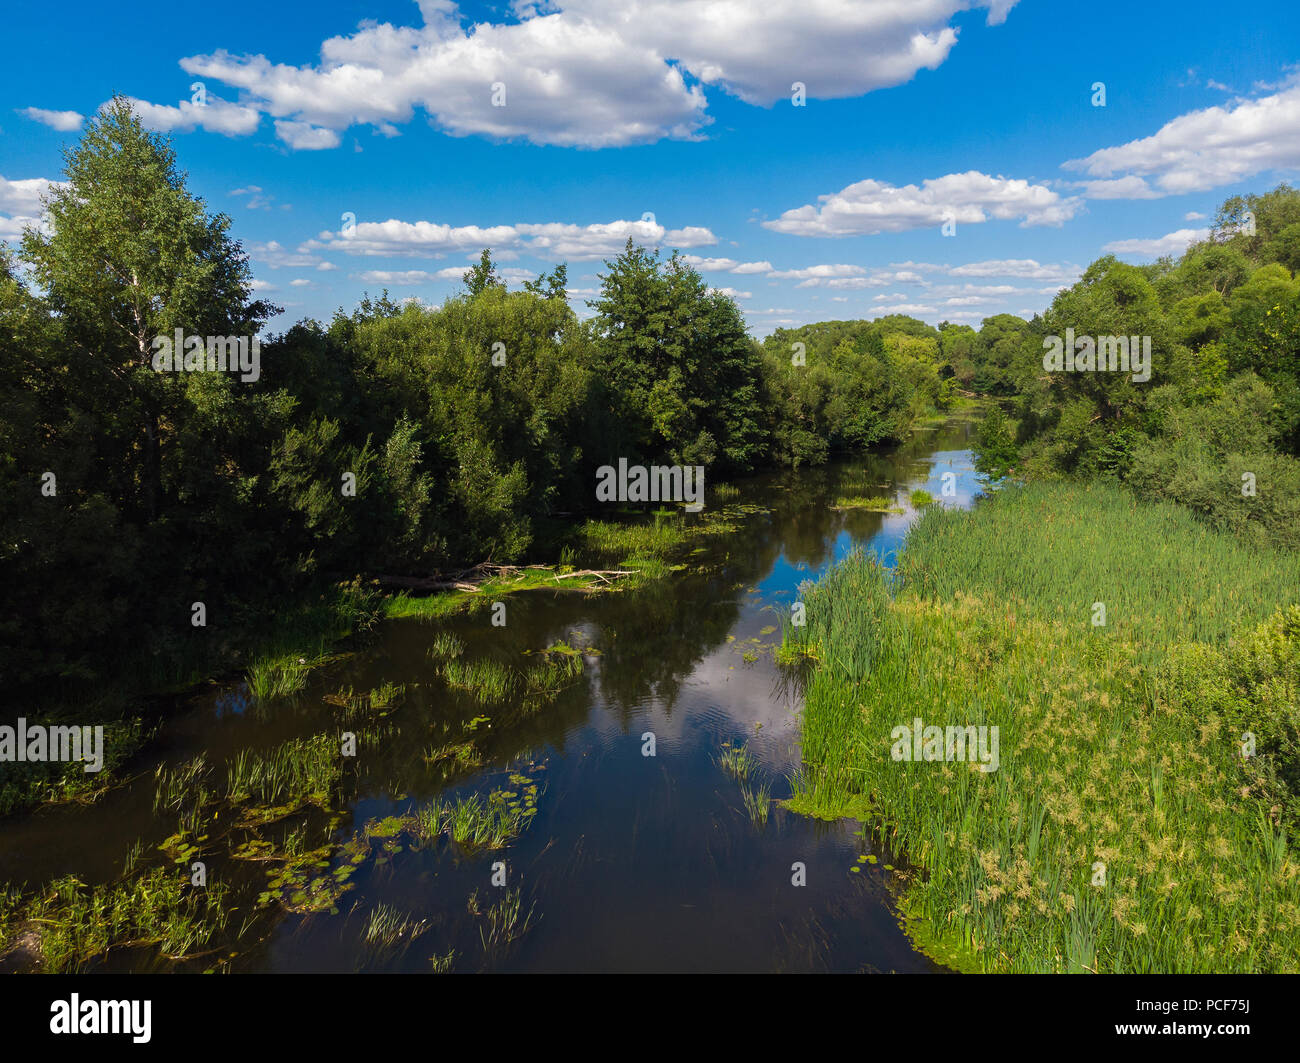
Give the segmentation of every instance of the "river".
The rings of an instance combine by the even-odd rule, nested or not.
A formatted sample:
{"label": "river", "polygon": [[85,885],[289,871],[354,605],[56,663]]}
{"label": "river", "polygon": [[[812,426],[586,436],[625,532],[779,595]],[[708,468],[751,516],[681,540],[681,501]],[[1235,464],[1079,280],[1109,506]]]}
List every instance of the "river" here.
{"label": "river", "polygon": [[[404,815],[422,804],[509,786],[536,785],[536,813],[527,829],[503,850],[470,853],[446,840],[426,848],[404,845],[360,865],[335,914],[280,912],[231,948],[221,969],[236,971],[430,970],[432,957],[453,952],[456,971],[942,971],[912,947],[894,912],[896,858],[864,839],[856,823],[809,820],[779,806],[799,765],[798,693],[772,656],[799,586],[856,547],[892,559],[916,513],[906,501],[911,488],[925,488],[943,505],[968,506],[979,490],[969,451],[972,421],[957,417],[893,450],[817,469],[752,477],[729,502],[750,509],[733,534],[711,538],[683,571],[635,591],[604,594],[530,592],[508,598],[507,625],[493,628],[487,611],[434,624],[414,620],[390,621],[358,653],[323,669],[295,699],[256,705],[241,684],[213,684],[191,696],[170,716],[137,779],[88,806],[50,807],[8,822],[0,836],[0,880],[34,883],[71,872],[87,882],[109,881],[121,872],[127,850],[138,838],[148,853],[176,829],[175,819],[153,813],[153,763],[179,764],[201,752],[216,766],[245,748],[264,749],[292,738],[340,730],[324,695],[349,686],[361,692],[389,683],[407,686],[406,698],[357,756],[338,818],[322,827],[342,841],[373,819]],[[454,631],[466,644],[465,657],[518,661],[559,641],[585,650],[583,676],[542,711],[493,729],[495,711],[445,687],[428,657],[429,641],[440,631]],[[422,923],[414,939],[380,955],[365,942],[369,918],[380,904]],[[424,759],[435,738],[476,717],[477,762],[451,769]],[[717,763],[725,746],[743,744],[754,759],[750,794],[771,788],[767,819],[747,812],[740,784]],[[485,910],[516,888],[527,931],[508,944],[485,945]],[[205,853],[209,877],[227,877],[249,911],[266,866]],[[832,509],[848,482],[857,493],[898,495],[903,514]],[[97,965],[100,970],[176,969],[144,950],[120,950]],[[492,885],[495,862],[503,862],[506,889]],[[792,883],[801,864],[805,885]]]}

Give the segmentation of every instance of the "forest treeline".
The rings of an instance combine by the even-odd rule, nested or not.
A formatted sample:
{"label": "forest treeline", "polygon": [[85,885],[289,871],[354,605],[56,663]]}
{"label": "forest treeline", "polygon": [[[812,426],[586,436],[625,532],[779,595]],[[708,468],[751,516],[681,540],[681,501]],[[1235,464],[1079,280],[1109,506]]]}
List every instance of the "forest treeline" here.
{"label": "forest treeline", "polygon": [[[1009,419],[997,407],[981,427],[980,464],[985,471],[1031,479],[1105,479],[1126,484],[1140,496],[1187,505],[1212,524],[1260,543],[1300,547],[1300,279],[1300,191],[1284,184],[1265,194],[1230,197],[1218,211],[1208,239],[1194,243],[1179,258],[1165,257],[1149,265],[1128,265],[1109,255],[1094,262],[1077,283],[1059,293],[1048,310],[1030,322],[1009,323],[1003,340],[987,344],[973,330],[953,325],[943,330],[959,380],[1001,400]],[[1077,336],[1151,337],[1151,379],[1139,383],[1123,372],[1049,372],[1044,369],[1044,339],[1065,336],[1068,328]],[[963,358],[966,346],[983,357]]]}
{"label": "forest treeline", "polygon": [[[256,373],[157,371],[156,337],[254,337],[280,309],[255,297],[250,263],[224,217],[189,192],[169,140],[145,130],[122,98],[95,117],[66,155],[64,181],[50,191],[45,225],[27,230],[17,255],[0,255],[0,555],[6,606],[0,615],[0,658],[10,693],[102,680],[120,670],[203,655],[333,581],[377,573],[428,574],[480,562],[531,559],[554,545],[555,532],[595,510],[595,470],[615,461],[704,465],[709,484],[763,467],[823,462],[834,452],[902,439],[917,418],[951,402],[954,386],[936,329],[905,317],[814,326],[754,341],[733,299],[712,289],[682,260],[630,244],[605,270],[585,321],[568,305],[566,266],[508,292],[487,250],[465,274],[463,291],[438,307],[368,296],[327,323],[307,319],[262,342]],[[194,627],[195,603],[203,603],[204,627]]]}

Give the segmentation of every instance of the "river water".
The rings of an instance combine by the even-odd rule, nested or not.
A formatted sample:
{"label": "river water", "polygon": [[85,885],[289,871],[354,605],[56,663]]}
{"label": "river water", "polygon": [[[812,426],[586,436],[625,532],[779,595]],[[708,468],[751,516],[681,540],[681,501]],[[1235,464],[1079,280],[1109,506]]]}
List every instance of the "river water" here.
{"label": "river water", "polygon": [[[536,813],[529,827],[503,850],[475,853],[447,841],[425,848],[408,845],[360,864],[336,912],[264,914],[227,952],[220,969],[236,971],[430,971],[432,958],[453,952],[456,971],[941,971],[913,948],[894,914],[896,858],[864,839],[857,824],[801,818],[779,806],[799,765],[798,695],[772,657],[799,587],[854,548],[872,549],[889,562],[916,514],[907,501],[911,488],[925,488],[944,505],[968,506],[979,490],[969,451],[972,422],[956,418],[894,450],[813,470],[758,476],[741,482],[737,532],[710,539],[685,570],[640,590],[606,594],[530,592],[508,598],[507,624],[494,628],[486,611],[433,624],[416,620],[391,621],[358,653],[321,671],[297,699],[252,704],[241,684],[211,684],[170,717],[137,779],[90,806],[53,807],[7,823],[0,835],[0,881],[35,883],[67,872],[94,883],[120,874],[128,848],[139,839],[147,854],[176,829],[176,819],[153,813],[153,765],[160,759],[176,765],[202,752],[216,766],[243,749],[265,749],[292,738],[340,731],[326,694],[349,686],[361,692],[389,683],[407,686],[407,696],[357,756],[337,822],[317,825],[340,841],[377,818],[406,815],[421,805],[513,785],[536,784]],[[465,657],[520,661],[560,641],[585,650],[583,677],[542,710],[518,719],[446,688],[428,657],[429,643],[438,632],[453,631],[466,643]],[[210,875],[236,885],[236,929],[252,910],[266,866],[205,853]],[[766,823],[747,812],[741,785],[717,763],[725,746],[744,744],[756,762],[749,791],[771,790]],[[367,948],[367,927],[380,904],[423,925],[398,951]],[[477,716],[473,764],[427,763],[424,751]],[[528,927],[515,941],[491,944],[487,910],[514,889]],[[897,495],[903,514],[835,510],[838,495]],[[97,965],[102,969],[177,969],[144,950],[122,950]],[[504,863],[505,889],[492,885],[496,862]],[[803,864],[805,885],[793,885],[795,864]],[[647,734],[654,735],[655,756],[643,756]],[[180,967],[206,970],[213,958]]]}

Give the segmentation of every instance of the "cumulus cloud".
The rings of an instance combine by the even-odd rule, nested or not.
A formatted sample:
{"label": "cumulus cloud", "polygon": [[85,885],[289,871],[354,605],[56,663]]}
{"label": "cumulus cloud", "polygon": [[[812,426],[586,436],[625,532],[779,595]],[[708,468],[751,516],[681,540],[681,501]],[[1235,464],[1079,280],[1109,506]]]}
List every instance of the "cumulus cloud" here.
{"label": "cumulus cloud", "polygon": [[790,270],[773,271],[769,276],[774,279],[826,280],[833,278],[854,277],[864,275],[868,272],[865,267],[851,264],[822,264]]}
{"label": "cumulus cloud", "polygon": [[1167,255],[1179,255],[1193,243],[1208,239],[1211,231],[1207,228],[1199,229],[1181,229],[1156,239],[1131,239],[1115,241],[1105,244],[1101,250],[1121,254],[1135,254],[1154,257],[1161,257]]}
{"label": "cumulus cloud", "polygon": [[526,251],[539,257],[580,261],[610,257],[619,254],[629,238],[643,246],[697,247],[717,243],[716,237],[708,228],[694,227],[671,230],[652,220],[610,222],[585,225],[553,222],[487,226],[454,226],[426,221],[410,222],[391,218],[382,222],[360,222],[348,231],[322,232],[317,239],[305,243],[302,250],[330,249],[358,255],[393,255],[428,256],[490,248],[498,255]]}
{"label": "cumulus cloud", "polygon": [[1161,193],[1154,189],[1141,177],[1134,175],[1129,175],[1121,178],[1097,180],[1077,183],[1073,186],[1080,189],[1085,197],[1093,199],[1151,199],[1160,197]]}
{"label": "cumulus cloud", "polygon": [[809,96],[825,99],[850,97],[906,82],[923,69],[934,69],[944,62],[957,41],[957,30],[949,24],[954,15],[967,8],[987,8],[990,25],[1003,21],[1016,0],[922,0],[908,4],[885,0],[764,0],[763,4],[746,0],[562,0],[564,13],[617,27],[622,39],[649,42],[662,57],[676,60],[703,83],[717,86],[749,103],[765,106],[790,97],[792,82],[805,82]]}
{"label": "cumulus cloud", "polygon": [[704,86],[714,86],[749,103],[764,106],[789,98],[795,81],[814,99],[851,97],[903,82],[944,62],[959,38],[952,18],[968,9],[987,9],[987,23],[1000,24],[1017,0],[764,0],[561,0],[513,5],[512,21],[465,26],[451,0],[420,0],[421,27],[365,22],[354,32],[323,41],[318,64],[275,63],[265,55],[236,55],[223,51],[181,59],[186,72],[238,88],[243,104],[273,116],[277,135],[292,148],[336,147],[339,131],[364,123],[391,136],[420,109],[449,134],[529,139],[533,143],[594,148],[699,137],[709,122]]}
{"label": "cumulus cloud", "polygon": [[835,193],[819,196],[817,205],[810,204],[788,210],[777,219],[762,222],[769,229],[793,235],[827,237],[867,235],[941,226],[949,220],[958,224],[979,224],[991,219],[1019,220],[1022,226],[1059,225],[1073,217],[1081,205],[1076,197],[1063,198],[1045,185],[969,171],[899,187],[871,179],[856,182]]}
{"label": "cumulus cloud", "polygon": [[185,132],[201,129],[232,137],[249,135],[257,129],[260,121],[260,113],[256,108],[233,104],[210,95],[202,105],[185,99],[175,106],[158,104],[132,97],[128,98],[142,125],[151,130],[164,133]]}
{"label": "cumulus cloud", "polygon": [[9,180],[0,175],[0,210],[12,214],[34,217],[42,212],[42,197],[59,184],[44,178]]}
{"label": "cumulus cloud", "polygon": [[325,150],[337,147],[341,141],[339,134],[334,130],[304,122],[288,120],[277,120],[274,124],[278,137],[291,148],[298,150]]}
{"label": "cumulus cloud", "polygon": [[682,255],[682,262],[702,272],[725,272],[741,275],[751,275],[769,273],[773,272],[773,266],[769,261],[741,262],[727,257],[703,257],[690,254]]}
{"label": "cumulus cloud", "polygon": [[50,110],[33,107],[18,110],[21,115],[62,132],[71,132],[80,129],[85,117],[78,112],[69,110],[61,111]]}
{"label": "cumulus cloud", "polygon": [[1128,198],[1144,198],[1202,191],[1243,180],[1263,171],[1300,168],[1300,83],[1271,95],[1191,112],[1169,121],[1154,134],[1117,146],[1100,149],[1085,157],[1064,162],[1063,166],[1104,180],[1095,183],[1101,190],[1133,189],[1138,193]]}
{"label": "cumulus cloud", "polygon": [[9,180],[0,175],[0,210],[9,216],[0,215],[0,239],[7,241],[19,241],[25,228],[29,226],[40,228],[44,223],[44,212],[41,198],[54,188],[62,187],[62,183],[40,178]]}

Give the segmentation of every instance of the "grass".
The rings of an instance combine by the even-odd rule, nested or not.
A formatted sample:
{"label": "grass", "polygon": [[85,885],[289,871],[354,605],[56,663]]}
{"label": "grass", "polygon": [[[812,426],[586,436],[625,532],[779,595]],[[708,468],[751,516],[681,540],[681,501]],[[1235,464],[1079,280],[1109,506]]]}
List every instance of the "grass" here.
{"label": "grass", "polygon": [[442,661],[459,657],[464,653],[465,645],[462,639],[448,632],[439,632],[434,638],[429,648],[428,653],[429,658],[436,661]]}
{"label": "grass", "polygon": [[468,662],[460,658],[450,658],[443,662],[442,674],[450,686],[467,692],[478,701],[485,704],[506,700],[517,690],[519,683],[519,674],[507,665],[491,659],[484,659]]}
{"label": "grass", "polygon": [[833,508],[840,510],[859,510],[871,512],[892,513],[900,513],[905,512],[894,498],[885,496],[864,497],[860,496],[839,496]]}
{"label": "grass", "polygon": [[382,615],[383,605],[378,592],[354,582],[333,587],[311,600],[274,618],[271,637],[259,641],[257,654],[250,660],[246,674],[250,692],[258,699],[269,699],[293,694],[305,686],[311,671],[334,657],[333,648],[351,634],[372,629]]}
{"label": "grass", "polygon": [[155,947],[166,959],[179,960],[200,952],[225,930],[229,915],[226,886],[214,881],[201,891],[188,888],[188,878],[161,867],[127,882],[89,886],[70,876],[56,880],[19,908],[19,891],[0,893],[0,955],[23,939],[45,972],[76,973],[114,948]]}
{"label": "grass", "polygon": [[935,500],[934,496],[925,489],[915,489],[910,492],[909,501],[913,508],[920,509],[934,504]]}
{"label": "grass", "polygon": [[155,795],[153,810],[155,814],[167,811],[180,812],[180,831],[187,834],[197,831],[204,807],[211,801],[213,795],[207,784],[211,773],[204,756],[201,755],[171,770],[161,763],[155,771]]}
{"label": "grass", "polygon": [[691,539],[690,529],[675,516],[664,518],[656,517],[652,523],[626,523],[595,520],[589,520],[576,530],[572,537],[576,557],[585,559],[594,564],[619,562],[632,558],[651,560],[668,560]]}
{"label": "grass", "polygon": [[757,766],[757,761],[749,751],[745,742],[734,746],[729,742],[724,744],[717,760],[719,767],[726,773],[741,783],[745,782]]}
{"label": "grass", "polygon": [[543,662],[526,669],[522,674],[524,697],[550,702],[584,673],[584,659],[578,654],[556,651],[547,654]]}
{"label": "grass", "polygon": [[746,813],[754,824],[760,828],[766,825],[769,815],[771,801],[769,785],[762,783],[752,788],[747,785],[742,785],[742,799]]}
{"label": "grass", "polygon": [[363,952],[362,961],[365,966],[377,966],[391,962],[407,951],[416,940],[430,929],[430,924],[424,920],[417,920],[386,904],[381,903],[368,914],[363,934]]}
{"label": "grass", "polygon": [[485,918],[486,925],[480,928],[480,935],[485,952],[507,945],[521,938],[531,926],[533,907],[526,914],[522,910],[521,888],[507,890],[501,900],[487,910]]}
{"label": "grass", "polygon": [[435,822],[459,844],[467,848],[494,849],[502,848],[525,831],[536,814],[537,786],[531,783],[520,795],[507,790],[495,790],[485,799],[476,793],[439,807],[436,819],[431,821],[427,812],[424,823]]}
{"label": "grass", "polygon": [[[821,662],[808,681],[803,732],[804,769],[795,778],[791,808],[811,814],[860,816],[883,842],[924,869],[911,877],[903,909],[921,934],[983,970],[1170,972],[1297,971],[1300,967],[1300,868],[1286,833],[1286,747],[1300,681],[1300,611],[1278,612],[1298,597],[1300,557],[1248,549],[1175,507],[1141,504],[1115,487],[1050,484],[999,492],[969,512],[929,508],[909,537],[896,578],[864,554],[836,565],[808,595],[807,642]],[[894,761],[892,729],[918,718],[931,726],[997,726],[1000,733],[1000,767],[986,774],[961,761]],[[1259,733],[1262,755],[1244,762],[1238,747],[1243,729]],[[1106,602],[1106,626],[1092,626],[1097,601]]]}
{"label": "grass", "polygon": [[250,802],[273,808],[300,807],[308,803],[324,805],[342,775],[342,757],[337,739],[328,734],[291,740],[265,753],[242,750],[236,755],[228,770],[226,799],[235,804]]}
{"label": "grass", "polygon": [[25,810],[39,804],[92,803],[121,781],[118,768],[133,757],[148,741],[154,725],[139,719],[123,718],[115,698],[106,698],[103,703],[69,705],[53,711],[25,712],[29,726],[103,726],[102,769],[98,772],[86,772],[81,761],[44,761],[6,762],[0,772],[0,817]]}

